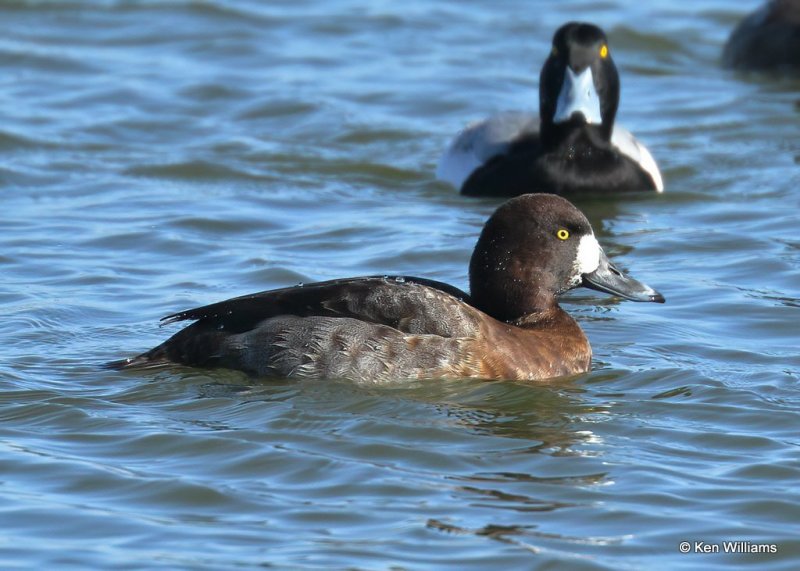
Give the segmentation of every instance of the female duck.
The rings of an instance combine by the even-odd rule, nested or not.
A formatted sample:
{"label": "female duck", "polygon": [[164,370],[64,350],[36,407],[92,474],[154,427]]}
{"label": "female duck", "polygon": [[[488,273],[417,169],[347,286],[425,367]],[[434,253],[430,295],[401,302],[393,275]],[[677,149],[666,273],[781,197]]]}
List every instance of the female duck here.
{"label": "female duck", "polygon": [[663,191],[662,177],[652,155],[630,132],[614,124],[620,97],[620,81],[604,32],[594,25],[583,23],[567,23],[555,33],[551,52],[542,69],[540,79],[539,117],[525,113],[505,113],[469,126],[452,142],[437,168],[437,178],[453,185],[464,195],[513,196],[530,192],[545,192],[558,194],[611,192],[645,190]]}
{"label": "female duck", "polygon": [[472,255],[469,271],[471,296],[448,284],[412,277],[367,277],[343,279],[256,293],[164,317],[167,323],[185,320],[196,321],[157,347],[133,358],[108,364],[114,369],[147,368],[170,364],[237,369],[253,375],[317,379],[340,378],[379,383],[397,379],[481,378],[486,379],[541,379],[589,371],[592,349],[577,322],[558,306],[556,296],[581,285],[636,301],[664,302],[664,297],[649,287],[624,275],[612,266],[599,245],[585,216],[565,199],[553,195],[535,194],[516,197],[499,208],[486,223]]}

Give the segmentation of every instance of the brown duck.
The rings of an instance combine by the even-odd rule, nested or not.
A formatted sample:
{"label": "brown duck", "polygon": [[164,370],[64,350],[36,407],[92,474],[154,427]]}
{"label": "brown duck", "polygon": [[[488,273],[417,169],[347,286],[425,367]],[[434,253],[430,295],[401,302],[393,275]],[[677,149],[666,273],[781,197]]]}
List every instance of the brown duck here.
{"label": "brown duck", "polygon": [[195,321],[160,345],[136,357],[108,364],[113,369],[159,368],[170,364],[237,369],[256,376],[319,379],[336,378],[378,383],[404,379],[474,378],[535,380],[587,372],[591,363],[591,347],[579,324],[557,305],[557,295],[582,285],[635,301],[664,302],[662,294],[624,275],[611,264],[598,243],[586,217],[566,199],[550,194],[527,194],[505,202],[487,221],[477,242],[469,267],[470,295],[445,283],[413,277],[388,276],[341,279],[256,293],[166,316],[163,322]]}

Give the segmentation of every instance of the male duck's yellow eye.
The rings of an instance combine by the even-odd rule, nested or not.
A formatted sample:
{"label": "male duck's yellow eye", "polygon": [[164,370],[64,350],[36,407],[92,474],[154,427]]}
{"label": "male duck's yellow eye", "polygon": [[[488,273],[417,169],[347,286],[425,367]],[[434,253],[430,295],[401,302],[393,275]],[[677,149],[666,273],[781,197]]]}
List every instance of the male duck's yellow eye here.
{"label": "male duck's yellow eye", "polygon": [[602,59],[606,59],[608,55],[608,46],[604,43],[599,50],[599,54]]}
{"label": "male duck's yellow eye", "polygon": [[554,46],[552,47],[551,56],[555,57],[558,56],[558,49]]}
{"label": "male duck's yellow eye", "polygon": [[559,239],[562,240],[567,240],[570,236],[569,232],[565,229],[559,229],[556,234]]}

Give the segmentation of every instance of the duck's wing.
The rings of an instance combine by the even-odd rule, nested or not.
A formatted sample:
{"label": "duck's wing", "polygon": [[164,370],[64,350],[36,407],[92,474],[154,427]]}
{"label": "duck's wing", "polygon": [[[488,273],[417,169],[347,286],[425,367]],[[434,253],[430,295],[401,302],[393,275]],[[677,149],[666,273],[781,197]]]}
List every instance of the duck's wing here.
{"label": "duck's wing", "polygon": [[657,192],[664,192],[664,185],[662,177],[658,167],[652,155],[642,142],[641,142],[629,131],[624,127],[615,123],[614,127],[612,131],[611,142],[618,150],[621,153],[629,158],[650,176]]}
{"label": "duck's wing", "polygon": [[451,142],[439,162],[436,173],[437,179],[450,184],[457,189],[461,189],[464,183],[474,171],[495,157],[506,154],[511,150],[512,146],[516,147],[527,141],[531,144],[538,144],[540,120],[536,114],[508,111],[469,125]]}
{"label": "duck's wing", "polygon": [[327,281],[267,291],[239,297],[166,316],[162,320],[164,324],[188,320],[200,322],[203,326],[230,333],[240,333],[251,329],[266,319],[282,315],[332,317],[348,317],[371,323],[387,325],[405,333],[438,335],[443,337],[468,336],[476,331],[479,312],[469,304],[469,296],[459,289],[444,283],[415,277],[397,276],[372,276]]}
{"label": "duck's wing", "polygon": [[194,321],[158,346],[137,356],[106,364],[111,369],[151,369],[173,364],[237,369],[261,376],[297,376],[309,378],[342,378],[378,380],[392,378],[468,375],[464,372],[479,365],[468,348],[477,341],[490,318],[469,304],[467,294],[457,288],[435,281],[403,276],[378,276],[336,280],[262,292],[180,312],[163,318],[163,322]]}
{"label": "duck's wing", "polygon": [[[437,179],[450,184],[460,190],[474,172],[494,159],[507,155],[513,156],[513,161],[525,164],[527,153],[538,149],[540,126],[539,116],[524,112],[506,112],[469,125],[450,144],[439,162],[436,173]],[[661,193],[664,189],[663,178],[653,157],[645,145],[623,126],[615,124],[612,134],[611,142],[618,151],[629,158],[650,176],[657,191]],[[509,189],[509,183],[501,180],[501,189]],[[519,172],[515,166],[510,172]],[[510,195],[517,193],[506,190]]]}

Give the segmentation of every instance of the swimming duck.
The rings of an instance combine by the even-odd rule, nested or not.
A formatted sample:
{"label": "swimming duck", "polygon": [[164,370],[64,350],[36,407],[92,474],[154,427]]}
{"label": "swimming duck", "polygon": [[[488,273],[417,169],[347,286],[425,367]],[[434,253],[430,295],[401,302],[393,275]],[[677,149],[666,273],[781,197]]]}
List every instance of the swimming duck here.
{"label": "swimming duck", "polygon": [[790,69],[800,72],[800,0],[772,0],[763,4],[760,8],[743,19],[731,34],[724,48],[722,59],[725,67],[743,70],[767,70]]}
{"label": "swimming duck", "polygon": [[348,278],[266,291],[176,313],[163,318],[163,322],[195,321],[160,345],[138,356],[108,364],[115,369],[162,367],[170,364],[237,369],[256,376],[320,379],[340,378],[376,384],[399,379],[430,379],[463,378],[535,380],[587,372],[591,364],[591,347],[579,324],[557,305],[557,296],[580,285],[635,301],[664,302],[662,294],[623,274],[611,264],[596,239],[587,218],[567,200],[550,194],[528,194],[510,200],[496,210],[481,232],[469,266],[470,295],[445,283],[415,277],[393,276]]}
{"label": "swimming duck", "polygon": [[448,147],[437,168],[437,178],[449,183],[466,195],[497,196],[513,196],[530,192],[562,194],[654,190],[661,192],[664,188],[662,177],[654,159],[646,147],[628,131],[615,123],[620,94],[620,82],[605,32],[592,24],[571,22],[558,29],[554,35],[551,53],[545,62],[540,75],[539,115],[519,112],[504,113],[468,126]]}

